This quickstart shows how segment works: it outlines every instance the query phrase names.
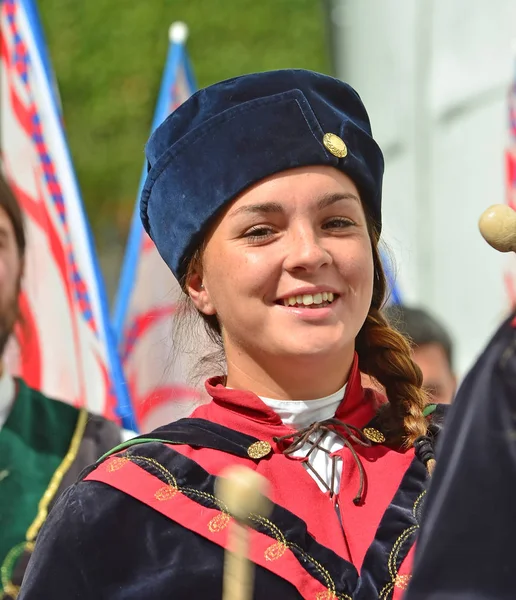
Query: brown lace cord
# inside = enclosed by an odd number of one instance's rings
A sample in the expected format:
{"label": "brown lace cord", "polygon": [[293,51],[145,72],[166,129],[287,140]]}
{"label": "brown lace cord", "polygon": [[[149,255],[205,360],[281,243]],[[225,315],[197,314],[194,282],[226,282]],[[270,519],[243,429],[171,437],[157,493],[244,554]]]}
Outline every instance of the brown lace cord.
{"label": "brown lace cord", "polygon": [[[317,448],[328,454],[332,454],[327,450],[319,445],[327,433],[332,432],[338,435],[345,447],[349,449],[354,459],[359,471],[360,480],[358,492],[353,500],[355,505],[361,504],[363,497],[364,484],[365,476],[363,466],[360,459],[352,445],[351,441],[364,447],[369,447],[372,445],[370,440],[366,438],[362,431],[358,428],[334,418],[330,418],[322,421],[316,422],[294,433],[279,437],[272,438],[276,443],[280,444],[285,441],[292,440],[292,443],[282,452],[288,457],[308,443],[313,444],[305,458],[309,458],[313,451]],[[332,468],[331,487],[326,483],[308,461],[305,462],[306,466],[329,491],[332,498],[335,494],[336,456],[332,457]],[[315,443],[310,442],[310,437],[318,433],[320,434]],[[337,428],[343,429],[346,435],[343,435]]]}

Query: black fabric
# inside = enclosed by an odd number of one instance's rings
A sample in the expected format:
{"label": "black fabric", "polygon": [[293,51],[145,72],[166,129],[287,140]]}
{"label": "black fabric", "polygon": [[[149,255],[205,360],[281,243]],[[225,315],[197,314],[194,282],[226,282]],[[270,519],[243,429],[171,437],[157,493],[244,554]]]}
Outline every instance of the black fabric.
{"label": "black fabric", "polygon": [[121,443],[121,429],[117,424],[98,415],[94,415],[90,413],[80,446],[74,461],[64,476],[54,500],[50,506],[56,501],[60,494],[76,481],[85,467],[93,463],[112,448]]}
{"label": "black fabric", "polygon": [[417,547],[413,578],[404,600],[506,600],[515,598],[514,581],[514,542],[516,534],[516,330],[511,324],[512,316],[500,328],[461,385],[447,420],[446,430],[438,446],[437,465],[427,498],[421,532]]}
{"label": "black fabric", "polygon": [[[220,599],[222,594],[223,548],[180,526],[143,504],[110,487],[98,482],[81,482],[68,489],[55,506],[39,536],[18,600],[191,600],[195,598]],[[255,573],[254,600],[270,600],[274,598],[293,600],[301,597],[294,586],[259,566]]]}
{"label": "black fabric", "polygon": [[150,433],[135,437],[130,441],[133,445],[136,440],[154,438],[171,444],[186,445],[193,447],[200,447],[217,450],[245,458],[250,458],[246,450],[259,439],[207,420],[196,418],[184,418],[159,428]]}
{"label": "black fabric", "polygon": [[[428,478],[426,467],[418,458],[414,458],[403,478],[399,488],[381,521],[373,542],[365,556],[361,572],[361,579],[354,600],[368,600],[379,597],[381,591],[388,588],[393,589],[395,582],[393,578],[417,538],[421,516],[421,508]],[[392,592],[382,596],[382,600],[392,597]]]}

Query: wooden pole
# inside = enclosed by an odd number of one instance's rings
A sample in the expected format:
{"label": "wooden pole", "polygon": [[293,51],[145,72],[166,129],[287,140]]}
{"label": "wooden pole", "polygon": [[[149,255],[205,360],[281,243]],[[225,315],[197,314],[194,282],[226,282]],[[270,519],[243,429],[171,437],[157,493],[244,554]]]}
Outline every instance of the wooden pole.
{"label": "wooden pole", "polygon": [[266,479],[249,468],[238,465],[234,465],[225,469],[216,480],[215,493],[218,498],[227,508],[234,520],[229,524],[228,539],[228,544],[225,551],[223,581],[223,600],[251,600],[253,595],[254,571],[253,566],[249,558],[249,533],[248,526],[251,513],[265,517],[270,514],[272,505],[266,495],[269,485]]}

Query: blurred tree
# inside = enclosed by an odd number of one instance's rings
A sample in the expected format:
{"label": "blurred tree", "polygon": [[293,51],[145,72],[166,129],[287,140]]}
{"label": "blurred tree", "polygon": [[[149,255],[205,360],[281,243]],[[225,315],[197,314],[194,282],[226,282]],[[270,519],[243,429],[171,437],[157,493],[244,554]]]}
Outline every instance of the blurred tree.
{"label": "blurred tree", "polygon": [[142,2],[125,0],[40,0],[39,8],[59,86],[70,147],[87,210],[101,251],[117,240],[119,244],[125,239],[133,209],[143,158],[143,148],[148,135],[168,45],[168,28],[173,21],[181,20],[188,24],[190,32],[188,47],[197,81],[200,86],[247,72],[289,67],[300,67],[329,72],[323,5],[319,0],[147,0]]}

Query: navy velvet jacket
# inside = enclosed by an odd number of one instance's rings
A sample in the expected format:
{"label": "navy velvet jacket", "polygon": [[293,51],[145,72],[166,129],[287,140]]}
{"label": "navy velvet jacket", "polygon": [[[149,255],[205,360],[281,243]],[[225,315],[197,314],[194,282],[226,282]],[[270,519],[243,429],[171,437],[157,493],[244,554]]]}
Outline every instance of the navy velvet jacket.
{"label": "navy velvet jacket", "polygon": [[[230,517],[214,496],[214,482],[222,467],[229,463],[244,464],[269,478],[274,509],[269,519],[253,519],[251,537],[252,559],[256,566],[254,599],[291,598],[366,600],[400,599],[406,586],[428,480],[425,467],[411,450],[391,449],[380,443],[367,447],[355,446],[365,472],[364,502],[354,505],[356,464],[347,448],[342,449],[343,475],[339,497],[330,498],[321,491],[299,461],[286,457],[274,439],[289,429],[259,399],[217,386],[210,390],[215,400],[193,416],[159,429],[139,442],[115,453],[87,469],[79,481],[67,490],[53,509],[41,531],[22,586],[19,600],[160,600],[170,598],[221,598],[224,549]],[[359,369],[354,369],[338,415],[359,427],[369,426],[376,407],[374,392],[361,389]],[[270,443],[271,452],[263,456],[253,456],[249,449],[258,441]]]}
{"label": "navy velvet jacket", "polygon": [[516,320],[514,315],[502,325],[462,384],[449,414],[437,457],[437,465],[427,499],[422,529],[418,543],[413,576],[405,600],[513,600],[516,596],[514,585],[515,565],[514,541],[516,537]]}

